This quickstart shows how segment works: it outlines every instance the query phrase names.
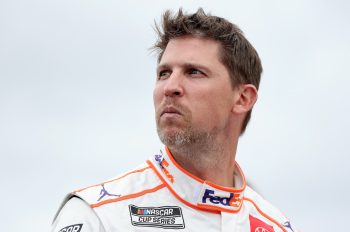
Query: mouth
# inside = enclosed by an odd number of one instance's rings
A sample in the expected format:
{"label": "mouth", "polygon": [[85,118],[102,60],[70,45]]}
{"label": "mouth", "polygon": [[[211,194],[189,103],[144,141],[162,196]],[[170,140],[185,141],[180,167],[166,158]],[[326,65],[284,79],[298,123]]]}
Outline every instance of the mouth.
{"label": "mouth", "polygon": [[172,106],[168,106],[164,108],[161,113],[160,116],[167,115],[182,115],[181,112],[174,107]]}

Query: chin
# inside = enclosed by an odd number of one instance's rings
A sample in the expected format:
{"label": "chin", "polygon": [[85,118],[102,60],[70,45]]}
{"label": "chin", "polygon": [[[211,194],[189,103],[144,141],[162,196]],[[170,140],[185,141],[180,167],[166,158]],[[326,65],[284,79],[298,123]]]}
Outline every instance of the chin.
{"label": "chin", "polygon": [[186,132],[185,131],[178,128],[174,128],[160,129],[158,128],[157,132],[158,132],[159,139],[160,139],[162,143],[168,146],[179,145],[183,145],[188,143],[188,136]]}

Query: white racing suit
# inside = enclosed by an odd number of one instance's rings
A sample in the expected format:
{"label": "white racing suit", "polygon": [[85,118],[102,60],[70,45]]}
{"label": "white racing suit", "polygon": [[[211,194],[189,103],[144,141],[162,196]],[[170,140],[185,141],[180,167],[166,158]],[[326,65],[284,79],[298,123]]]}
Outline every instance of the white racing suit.
{"label": "white racing suit", "polygon": [[153,156],[138,168],[105,182],[75,191],[67,196],[55,218],[52,227],[52,232],[97,232],[142,231],[197,231],[216,232],[220,231],[231,232],[297,232],[286,217],[268,202],[246,185],[245,177],[237,163],[234,175],[236,188],[222,187],[208,181],[202,180],[183,169],[174,159],[166,147],[157,154]]}

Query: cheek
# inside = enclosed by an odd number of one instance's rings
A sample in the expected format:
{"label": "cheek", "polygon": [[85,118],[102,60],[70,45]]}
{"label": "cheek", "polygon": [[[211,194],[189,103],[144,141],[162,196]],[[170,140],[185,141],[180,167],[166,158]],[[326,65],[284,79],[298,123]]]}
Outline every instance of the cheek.
{"label": "cheek", "polygon": [[200,96],[196,102],[195,101],[193,105],[194,109],[193,109],[195,113],[196,111],[196,117],[198,117],[198,121],[205,123],[206,122],[211,119],[219,116],[218,112],[218,108],[217,99],[215,96],[202,95],[204,96]]}
{"label": "cheek", "polygon": [[156,106],[160,104],[161,100],[161,96],[162,96],[160,92],[160,88],[156,86],[155,87],[153,93],[153,98],[154,106]]}
{"label": "cheek", "polygon": [[197,115],[203,119],[201,120],[223,120],[230,115],[231,110],[232,106],[232,99],[228,95],[230,94],[222,94],[224,93],[228,93],[230,92],[222,91],[223,92],[218,91],[214,91],[211,95],[204,94],[198,98],[200,99],[195,106],[196,108],[199,113],[199,115]]}

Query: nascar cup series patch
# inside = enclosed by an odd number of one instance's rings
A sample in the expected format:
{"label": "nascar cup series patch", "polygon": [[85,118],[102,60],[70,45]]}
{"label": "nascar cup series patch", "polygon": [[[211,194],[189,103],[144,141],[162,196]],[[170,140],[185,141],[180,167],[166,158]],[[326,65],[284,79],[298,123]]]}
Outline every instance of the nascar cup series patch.
{"label": "nascar cup series patch", "polygon": [[131,218],[131,222],[133,226],[148,227],[155,227],[167,229],[184,229],[185,225],[182,213],[181,208],[176,206],[149,207],[140,207],[133,205],[129,205],[130,216]]}

